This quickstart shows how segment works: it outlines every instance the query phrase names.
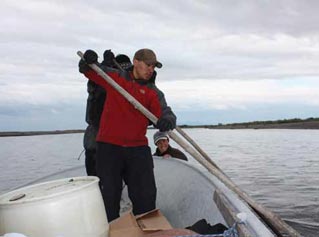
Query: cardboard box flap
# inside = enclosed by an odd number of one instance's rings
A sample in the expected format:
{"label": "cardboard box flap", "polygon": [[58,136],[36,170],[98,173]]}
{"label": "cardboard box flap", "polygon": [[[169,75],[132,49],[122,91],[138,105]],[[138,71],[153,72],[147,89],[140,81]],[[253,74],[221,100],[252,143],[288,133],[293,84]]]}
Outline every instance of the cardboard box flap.
{"label": "cardboard box flap", "polygon": [[118,230],[128,228],[137,228],[138,226],[138,225],[135,218],[133,214],[129,211],[129,212],[124,213],[121,217],[116,219],[111,222],[110,221],[109,227],[110,225],[110,230]]}
{"label": "cardboard box flap", "polygon": [[172,227],[160,211],[159,209],[155,209],[151,211],[137,216],[134,216],[131,211],[125,213],[120,217],[116,219],[109,223],[110,232],[109,233],[109,237],[124,237],[122,236],[139,237],[144,236],[150,233],[153,233],[157,231],[171,229]]}
{"label": "cardboard box flap", "polygon": [[141,237],[147,235],[141,229],[137,228],[125,228],[127,229],[122,229],[110,231],[109,233],[109,237]]}
{"label": "cardboard box flap", "polygon": [[173,228],[164,216],[159,209],[155,209],[149,212],[145,213],[144,213],[135,217],[138,225],[143,231],[152,231],[167,230]]}
{"label": "cardboard box flap", "polygon": [[110,233],[109,231],[109,236],[112,237],[116,237],[131,236],[138,237],[144,235],[143,231],[140,229],[133,214],[130,211],[125,213],[120,217],[116,219],[109,223]]}

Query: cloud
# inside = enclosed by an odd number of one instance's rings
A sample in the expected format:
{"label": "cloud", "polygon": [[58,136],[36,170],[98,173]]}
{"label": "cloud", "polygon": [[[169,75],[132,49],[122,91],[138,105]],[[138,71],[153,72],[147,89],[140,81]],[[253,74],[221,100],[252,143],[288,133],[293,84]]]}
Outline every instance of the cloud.
{"label": "cloud", "polygon": [[249,0],[245,1],[215,1],[201,0],[171,1],[167,2],[142,0],[132,1],[114,1],[94,0],[89,3],[83,0],[55,1],[40,0],[2,0],[0,12],[0,48],[2,56],[0,64],[0,108],[6,108],[2,112],[24,107],[37,110],[33,106],[52,108],[57,113],[65,106],[86,105],[86,80],[78,72],[77,66],[78,60],[77,51],[92,48],[102,55],[105,49],[111,49],[116,53],[124,53],[132,57],[137,48],[148,47],[154,49],[164,67],[158,71],[157,82],[175,107],[179,109],[210,108],[219,110],[242,109],[250,110],[253,104],[262,103],[280,104],[299,103],[316,106],[319,102],[315,95],[318,84],[313,81],[319,77],[319,33],[317,23],[319,19],[317,12],[319,1],[280,0],[276,1]]}
{"label": "cloud", "polygon": [[253,80],[249,81],[237,80],[210,80],[202,79],[194,81],[184,81],[158,82],[159,86],[165,93],[168,101],[175,109],[180,111],[191,110],[199,111],[200,110],[207,110],[211,109],[216,110],[247,110],[253,106],[264,105],[273,106],[277,104],[288,105],[286,104],[315,106],[319,108],[319,100],[317,95],[319,94],[319,82],[316,80],[296,80],[292,82],[289,80],[279,82],[276,80],[263,80],[259,81]]}
{"label": "cloud", "polygon": [[[13,64],[19,66],[20,70],[32,67],[44,68],[54,70],[62,69],[63,65],[74,66],[78,58],[74,53],[79,49],[93,48],[98,51],[101,55],[106,48],[111,48],[116,52],[128,53],[132,58],[135,50],[141,47],[151,47],[155,49],[169,71],[163,76],[163,80],[179,78],[208,78],[215,79],[232,78],[236,79],[245,78],[274,78],[291,77],[297,75],[318,76],[318,70],[316,66],[319,59],[318,33],[314,23],[310,24],[309,19],[317,18],[317,14],[313,14],[313,9],[318,3],[314,2],[310,4],[293,1],[288,3],[284,1],[248,1],[237,3],[235,8],[233,1],[224,1],[220,3],[215,1],[186,1],[182,5],[177,1],[166,3],[141,1],[120,3],[115,1],[94,1],[89,5],[84,1],[68,1],[62,5],[60,1],[30,1],[25,2],[5,1],[2,14],[4,19],[0,25],[3,30],[1,41],[3,43],[6,59],[0,67],[8,67],[8,74],[12,75],[13,70],[9,70]],[[304,26],[313,25],[313,28]]]}

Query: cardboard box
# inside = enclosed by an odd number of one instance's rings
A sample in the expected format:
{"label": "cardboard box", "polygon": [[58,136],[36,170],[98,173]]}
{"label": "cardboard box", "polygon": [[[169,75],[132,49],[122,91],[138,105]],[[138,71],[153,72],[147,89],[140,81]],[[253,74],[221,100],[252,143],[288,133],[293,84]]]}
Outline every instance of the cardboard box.
{"label": "cardboard box", "polygon": [[133,237],[137,237],[144,236],[150,233],[153,233],[157,231],[173,229],[171,225],[160,211],[159,209],[155,209],[151,211],[140,215],[134,216],[132,212],[130,211],[124,214],[120,217],[110,223],[109,228],[110,228],[109,237],[126,237],[124,236]]}

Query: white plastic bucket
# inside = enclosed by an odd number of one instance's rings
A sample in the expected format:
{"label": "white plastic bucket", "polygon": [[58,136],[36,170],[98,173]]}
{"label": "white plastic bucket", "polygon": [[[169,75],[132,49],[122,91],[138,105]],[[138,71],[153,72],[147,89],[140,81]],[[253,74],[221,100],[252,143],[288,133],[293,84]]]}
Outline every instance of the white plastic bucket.
{"label": "white plastic bucket", "polygon": [[82,177],[70,178],[47,182],[29,186],[4,194],[0,196],[0,236],[10,232],[21,233],[29,237],[107,237],[109,228],[103,201],[98,184],[99,180],[97,177],[89,176]]}

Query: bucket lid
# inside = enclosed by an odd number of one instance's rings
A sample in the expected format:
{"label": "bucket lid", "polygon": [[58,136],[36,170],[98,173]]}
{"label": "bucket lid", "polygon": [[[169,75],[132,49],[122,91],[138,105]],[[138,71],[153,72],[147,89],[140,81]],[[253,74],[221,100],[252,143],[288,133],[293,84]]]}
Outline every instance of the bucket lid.
{"label": "bucket lid", "polygon": [[95,183],[99,182],[99,178],[92,176],[85,176],[81,177],[77,177],[61,179],[42,183],[37,184],[28,186],[6,193],[0,196],[0,205],[8,205],[17,204],[42,200],[52,198],[58,196],[64,195],[68,193],[77,191],[87,187]]}

